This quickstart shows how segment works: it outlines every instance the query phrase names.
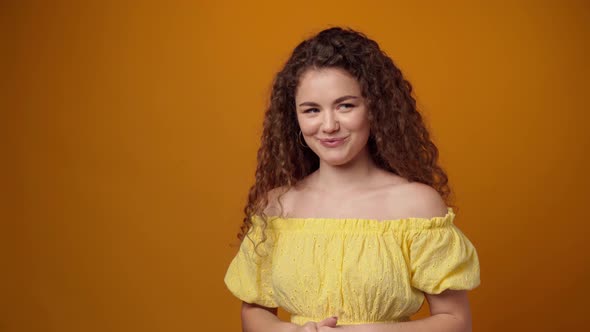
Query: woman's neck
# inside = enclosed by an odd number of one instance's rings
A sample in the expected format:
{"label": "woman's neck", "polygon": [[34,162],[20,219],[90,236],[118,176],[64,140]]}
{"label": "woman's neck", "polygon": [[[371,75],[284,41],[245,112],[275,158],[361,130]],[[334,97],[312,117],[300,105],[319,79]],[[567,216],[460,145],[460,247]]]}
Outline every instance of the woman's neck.
{"label": "woman's neck", "polygon": [[378,171],[378,167],[374,163],[367,150],[365,148],[355,159],[344,165],[333,166],[321,161],[319,168],[314,175],[313,186],[323,191],[330,192],[344,192],[369,185],[371,177]]}

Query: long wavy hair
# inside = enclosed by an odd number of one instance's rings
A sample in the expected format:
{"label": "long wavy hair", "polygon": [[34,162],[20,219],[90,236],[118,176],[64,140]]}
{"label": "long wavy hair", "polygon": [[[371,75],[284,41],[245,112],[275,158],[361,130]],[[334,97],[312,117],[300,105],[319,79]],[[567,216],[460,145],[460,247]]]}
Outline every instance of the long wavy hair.
{"label": "long wavy hair", "polygon": [[254,184],[250,187],[247,204],[244,209],[245,214],[238,238],[242,241],[252,226],[252,216],[262,217],[263,243],[266,239],[264,232],[268,222],[265,210],[269,202],[269,192],[276,188],[282,188],[280,196],[319,167],[319,157],[309,149],[298,143],[299,126],[296,115],[295,94],[300,77],[307,69],[340,68],[345,70],[358,80],[367,106],[370,125],[370,136],[368,142],[370,154],[377,166],[411,181],[429,185],[438,191],[448,205],[450,192],[447,175],[437,163],[438,150],[431,140],[423,119],[416,106],[416,101],[412,96],[412,86],[403,76],[401,71],[378,45],[362,33],[346,28],[335,27],[324,30],[300,43],[294,50],[287,62],[274,79],[268,108],[265,113],[260,147],[257,154],[257,165]]}

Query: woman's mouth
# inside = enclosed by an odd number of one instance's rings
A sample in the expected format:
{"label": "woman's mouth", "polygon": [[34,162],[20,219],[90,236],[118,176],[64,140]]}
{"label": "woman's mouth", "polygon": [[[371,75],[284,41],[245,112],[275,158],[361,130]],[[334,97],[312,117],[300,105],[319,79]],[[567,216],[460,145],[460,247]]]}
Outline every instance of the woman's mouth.
{"label": "woman's mouth", "polygon": [[336,147],[342,145],[345,141],[347,137],[343,137],[341,138],[332,138],[320,139],[320,143],[324,146],[332,148],[332,147]]}

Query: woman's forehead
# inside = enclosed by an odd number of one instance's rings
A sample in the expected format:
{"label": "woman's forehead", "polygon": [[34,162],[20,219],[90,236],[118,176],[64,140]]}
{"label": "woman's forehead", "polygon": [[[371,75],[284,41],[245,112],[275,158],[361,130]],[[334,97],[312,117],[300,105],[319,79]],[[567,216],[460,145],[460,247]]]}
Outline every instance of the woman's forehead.
{"label": "woman's forehead", "polygon": [[295,96],[297,100],[304,98],[310,98],[323,99],[338,98],[344,94],[355,95],[360,95],[360,87],[357,80],[344,69],[336,68],[323,68],[321,69],[310,69],[306,71],[301,75]]}

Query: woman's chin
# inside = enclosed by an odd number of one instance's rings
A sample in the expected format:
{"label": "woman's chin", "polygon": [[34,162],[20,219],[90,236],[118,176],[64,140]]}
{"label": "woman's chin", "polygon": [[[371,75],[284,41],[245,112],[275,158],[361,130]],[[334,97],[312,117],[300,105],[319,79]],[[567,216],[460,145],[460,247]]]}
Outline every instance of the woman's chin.
{"label": "woman's chin", "polygon": [[321,159],[324,164],[331,166],[342,166],[349,163],[350,162],[350,158],[324,158],[326,159]]}

